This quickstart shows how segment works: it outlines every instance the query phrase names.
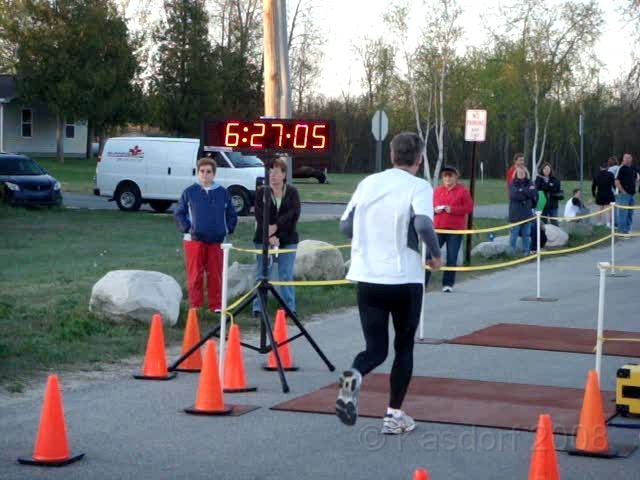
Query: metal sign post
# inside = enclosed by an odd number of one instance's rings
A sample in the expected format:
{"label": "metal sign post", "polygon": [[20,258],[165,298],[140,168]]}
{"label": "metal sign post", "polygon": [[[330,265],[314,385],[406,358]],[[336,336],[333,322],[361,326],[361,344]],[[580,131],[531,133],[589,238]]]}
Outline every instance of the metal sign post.
{"label": "metal sign post", "polygon": [[[484,142],[486,137],[487,110],[467,110],[465,121],[465,141],[473,142],[471,166],[470,185],[470,194],[475,205],[475,196],[476,154],[476,146],[478,142]],[[465,250],[465,263],[470,264],[471,259],[472,239],[472,235],[467,235]],[[473,209],[468,216],[467,230],[473,229]]]}
{"label": "metal sign post", "polygon": [[372,133],[376,141],[376,150],[375,171],[377,172],[382,171],[382,143],[385,139],[388,133],[388,118],[386,114],[383,110],[377,110],[372,119]]}

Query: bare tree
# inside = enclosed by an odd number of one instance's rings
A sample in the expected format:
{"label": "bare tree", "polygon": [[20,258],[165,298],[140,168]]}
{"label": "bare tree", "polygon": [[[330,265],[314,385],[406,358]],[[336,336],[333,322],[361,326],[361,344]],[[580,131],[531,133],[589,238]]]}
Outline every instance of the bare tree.
{"label": "bare tree", "polygon": [[559,5],[537,0],[520,0],[506,11],[508,22],[506,35],[517,38],[520,45],[520,59],[519,63],[520,77],[530,102],[530,106],[533,117],[534,133],[532,143],[532,172],[537,171],[544,157],[548,128],[553,106],[556,102],[562,100],[562,94],[575,85],[578,80],[576,73],[584,66],[599,35],[603,20],[602,13],[595,0],[590,0],[586,3],[570,0],[566,0]]}
{"label": "bare tree", "polygon": [[354,50],[362,64],[364,71],[362,82],[365,92],[368,110],[372,111],[376,108],[383,107],[389,103],[390,85],[393,80],[395,67],[395,63],[393,47],[390,45],[381,37],[374,39],[365,37],[360,45],[355,46]]}

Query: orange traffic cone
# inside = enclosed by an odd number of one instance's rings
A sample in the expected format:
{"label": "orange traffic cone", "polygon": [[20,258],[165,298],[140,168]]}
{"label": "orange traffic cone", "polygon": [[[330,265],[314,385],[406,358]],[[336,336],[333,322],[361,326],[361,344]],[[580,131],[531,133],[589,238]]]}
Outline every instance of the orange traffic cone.
{"label": "orange traffic cone", "polygon": [[546,414],[541,414],[539,418],[536,436],[533,449],[529,473],[529,480],[559,480],[559,470],[555,448],[553,433],[553,427],[550,415]]}
{"label": "orange traffic cone", "polygon": [[[186,354],[195,345],[200,342],[200,335],[198,323],[197,310],[196,308],[190,308],[189,311],[182,344],[181,355]],[[199,348],[182,361],[175,370],[182,372],[200,372],[202,367],[202,356],[201,349]]]}
{"label": "orange traffic cone", "polygon": [[68,445],[62,400],[57,375],[49,375],[47,382],[39,427],[32,458],[18,458],[20,464],[43,466],[63,466],[74,462],[83,458],[84,453],[72,456]]}
{"label": "orange traffic cone", "polygon": [[225,353],[224,376],[224,393],[230,393],[256,391],[258,387],[249,387],[246,380],[243,360],[241,350],[240,333],[238,325],[234,323],[230,327],[226,353]]}
{"label": "orange traffic cone", "polygon": [[618,453],[611,449],[608,439],[607,430],[598,376],[596,370],[590,370],[588,373],[583,403],[581,411],[575,444],[575,447],[568,450],[569,453],[574,455],[595,456],[609,458],[615,457]]}
{"label": "orange traffic cone", "polygon": [[424,469],[416,469],[413,478],[413,480],[429,480],[429,476],[428,472]]}
{"label": "orange traffic cone", "polygon": [[[278,309],[276,315],[275,323],[273,332],[275,341],[278,345],[288,339],[285,311],[282,309]],[[298,370],[298,367],[293,365],[289,344],[278,347],[278,351],[283,370],[288,371],[293,371]],[[277,370],[277,363],[273,349],[269,354],[267,363],[264,367],[265,370],[273,371]]]}
{"label": "orange traffic cone", "polygon": [[206,343],[204,359],[199,382],[195,403],[192,407],[184,409],[185,413],[204,415],[225,415],[232,412],[232,407],[225,406],[221,384],[219,376],[219,371],[215,343],[211,340]]}
{"label": "orange traffic cone", "polygon": [[142,369],[142,374],[134,374],[133,377],[137,379],[152,380],[169,380],[176,376],[176,372],[168,372],[166,360],[162,320],[160,314],[154,314],[152,320],[145,357]]}

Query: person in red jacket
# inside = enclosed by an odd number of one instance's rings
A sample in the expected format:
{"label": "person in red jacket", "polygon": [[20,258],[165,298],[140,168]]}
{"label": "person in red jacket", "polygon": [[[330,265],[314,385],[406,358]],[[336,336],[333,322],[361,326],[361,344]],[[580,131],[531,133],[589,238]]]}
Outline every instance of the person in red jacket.
{"label": "person in red jacket", "polygon": [[519,167],[525,167],[525,159],[523,153],[516,153],[513,158],[513,162],[511,167],[507,170],[506,177],[507,187],[507,191],[509,191],[512,182],[515,177],[515,170]]}
{"label": "person in red jacket", "polygon": [[[469,192],[464,185],[458,183],[459,173],[455,167],[445,166],[441,171],[443,184],[435,189],[433,202],[434,208],[434,225],[436,229],[453,230],[464,230],[467,226],[467,215],[473,211],[473,201]],[[458,253],[462,242],[463,234],[437,233],[440,247],[446,244],[446,266],[457,266]],[[452,292],[455,281],[455,272],[445,270],[442,282],[442,292]],[[427,287],[431,273],[427,269],[425,277],[425,291]]]}

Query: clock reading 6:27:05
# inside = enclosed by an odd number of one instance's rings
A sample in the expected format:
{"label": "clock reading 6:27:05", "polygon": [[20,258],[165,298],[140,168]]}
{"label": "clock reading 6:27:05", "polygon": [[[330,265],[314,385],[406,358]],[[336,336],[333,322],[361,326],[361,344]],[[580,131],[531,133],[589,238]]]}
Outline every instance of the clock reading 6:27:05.
{"label": "clock reading 6:27:05", "polygon": [[308,150],[314,150],[321,151],[327,148],[329,133],[328,123],[298,122],[266,122],[262,121],[248,122],[231,121],[225,124],[223,146],[263,149]]}

